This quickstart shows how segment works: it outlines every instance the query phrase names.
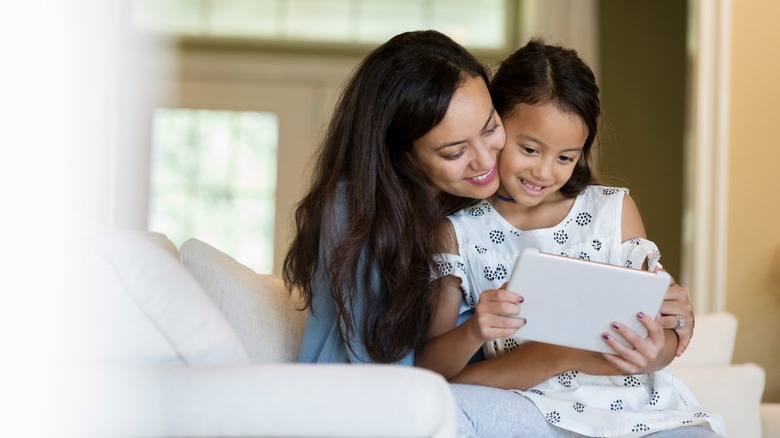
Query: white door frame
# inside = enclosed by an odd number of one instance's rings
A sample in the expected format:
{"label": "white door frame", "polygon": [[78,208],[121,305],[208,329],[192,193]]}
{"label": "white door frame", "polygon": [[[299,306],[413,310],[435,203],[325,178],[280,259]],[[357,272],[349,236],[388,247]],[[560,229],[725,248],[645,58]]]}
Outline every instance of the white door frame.
{"label": "white door frame", "polygon": [[684,221],[682,253],[682,274],[680,283],[687,288],[697,313],[724,311],[726,306],[728,193],[729,157],[730,27],[731,17],[731,0],[700,1],[689,0],[689,54],[691,61],[686,149]]}

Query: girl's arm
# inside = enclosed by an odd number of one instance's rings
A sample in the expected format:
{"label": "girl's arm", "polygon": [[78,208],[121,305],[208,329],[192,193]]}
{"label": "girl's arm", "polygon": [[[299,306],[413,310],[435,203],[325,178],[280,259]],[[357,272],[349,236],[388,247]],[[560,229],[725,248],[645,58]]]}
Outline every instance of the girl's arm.
{"label": "girl's arm", "polygon": [[[654,320],[645,314],[641,320],[648,329],[648,336],[643,343],[640,337],[621,326],[618,332],[631,342],[634,348],[630,349],[621,346],[613,339],[607,339],[607,342],[619,355],[611,355],[605,354],[604,358],[613,365],[628,374],[633,374],[661,369],[670,363],[675,357],[678,346],[678,337],[673,330],[662,330],[660,315],[656,315]],[[627,195],[623,199],[621,227],[621,237],[624,242],[635,237],[646,238],[646,232],[638,209],[631,196]]]}
{"label": "girl's arm", "polygon": [[415,365],[430,369],[439,373],[448,379],[454,376],[463,369],[471,358],[486,341],[511,335],[524,325],[525,320],[514,316],[520,313],[520,295],[504,289],[483,291],[473,316],[458,326],[457,322],[462,296],[460,281],[457,277],[449,275],[438,280],[440,289],[440,298],[433,312],[433,320],[428,333],[429,337],[421,348],[417,349],[415,356]]}
{"label": "girl's arm", "polygon": [[[513,317],[520,313],[520,295],[506,290],[491,290],[483,292],[472,316],[458,326],[458,318],[463,295],[460,278],[452,275],[447,275],[438,279],[438,299],[433,305],[431,323],[426,341],[415,353],[415,365],[433,370],[448,379],[460,372],[472,357],[482,346],[484,342],[494,339],[511,335],[526,323],[524,319]],[[458,254],[458,244],[455,232],[451,223],[447,222],[438,230],[443,253]]]}

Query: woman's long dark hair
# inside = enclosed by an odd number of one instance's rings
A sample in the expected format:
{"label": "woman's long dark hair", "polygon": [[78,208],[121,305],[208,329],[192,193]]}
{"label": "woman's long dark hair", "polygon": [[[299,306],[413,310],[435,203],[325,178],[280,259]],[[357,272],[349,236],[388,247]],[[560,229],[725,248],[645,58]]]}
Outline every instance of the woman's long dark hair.
{"label": "woman's long dark hair", "polygon": [[493,78],[490,86],[492,100],[498,114],[505,119],[514,115],[520,104],[534,105],[551,103],[557,105],[562,111],[575,114],[582,119],[588,130],[588,135],[583,146],[582,152],[571,177],[560,190],[565,197],[576,197],[586,186],[598,183],[598,178],[591,166],[592,146],[597,135],[598,123],[601,112],[598,87],[592,70],[578,55],[576,51],[559,46],[549,45],[540,39],[534,38],[503,61]]}
{"label": "woman's long dark hair", "polygon": [[[345,340],[360,335],[370,357],[377,362],[397,362],[425,339],[436,294],[430,279],[432,256],[438,249],[435,231],[448,214],[474,201],[435,191],[427,178],[409,159],[412,142],[426,134],[444,118],[453,95],[467,77],[479,77],[488,82],[487,69],[460,45],[437,31],[417,31],[397,35],[368,55],[345,86],[319,149],[310,188],[295,212],[295,236],[284,261],[283,274],[287,286],[300,288],[306,304],[314,313],[312,283],[318,268],[325,268],[330,277],[330,287]],[[343,240],[337,241],[328,266],[319,267],[321,236],[332,218],[329,214],[336,199],[338,187],[343,191],[345,224],[336,224],[343,233]],[[359,299],[364,303],[365,319],[358,319],[350,310]],[[358,298],[359,283],[366,293]],[[369,269],[359,270],[363,262]]]}

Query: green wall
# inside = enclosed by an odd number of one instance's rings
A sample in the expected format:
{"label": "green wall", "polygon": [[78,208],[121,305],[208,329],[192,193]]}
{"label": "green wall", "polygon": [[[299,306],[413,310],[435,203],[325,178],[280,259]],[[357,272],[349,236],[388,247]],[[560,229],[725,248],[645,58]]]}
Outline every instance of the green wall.
{"label": "green wall", "polygon": [[601,0],[599,4],[600,58],[600,78],[603,120],[600,136],[601,146],[599,171],[606,183],[628,187],[641,212],[649,239],[657,243],[662,253],[662,264],[679,281],[683,203],[684,135],[686,92],[686,49],[687,1],[676,0]]}

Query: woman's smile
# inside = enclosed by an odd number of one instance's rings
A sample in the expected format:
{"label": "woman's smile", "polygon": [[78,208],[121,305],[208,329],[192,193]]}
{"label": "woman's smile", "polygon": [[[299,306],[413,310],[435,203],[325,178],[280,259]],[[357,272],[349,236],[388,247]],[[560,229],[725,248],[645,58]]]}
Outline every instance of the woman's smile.
{"label": "woman's smile", "polygon": [[487,172],[481,175],[476,176],[466,179],[476,184],[482,185],[489,184],[495,179],[496,175],[496,170],[495,166]]}

